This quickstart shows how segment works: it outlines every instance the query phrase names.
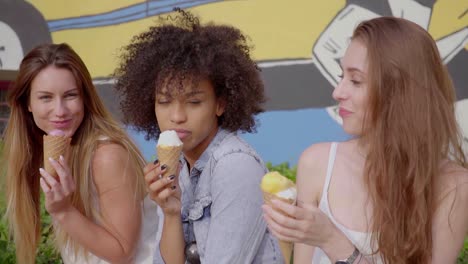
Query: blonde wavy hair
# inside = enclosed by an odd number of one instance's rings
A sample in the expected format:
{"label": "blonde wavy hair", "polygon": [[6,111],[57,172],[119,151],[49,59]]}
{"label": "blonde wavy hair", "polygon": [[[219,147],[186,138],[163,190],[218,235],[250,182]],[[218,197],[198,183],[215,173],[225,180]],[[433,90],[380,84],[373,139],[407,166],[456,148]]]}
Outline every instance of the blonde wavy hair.
{"label": "blonde wavy hair", "polygon": [[437,199],[434,186],[435,178],[441,174],[441,165],[445,160],[450,159],[462,167],[468,167],[461,146],[463,139],[459,131],[455,116],[455,90],[447,70],[440,57],[436,44],[428,32],[413,22],[393,17],[381,17],[361,23],[354,32],[352,39],[360,41],[367,47],[369,98],[369,109],[365,119],[363,141],[369,148],[365,169],[366,181],[373,204],[372,239],[386,263],[426,263],[431,259],[432,247],[432,219],[437,206]]}
{"label": "blonde wavy hair", "polygon": [[[84,119],[72,138],[69,163],[76,186],[76,190],[71,196],[71,203],[85,216],[94,220],[103,219],[95,205],[94,183],[91,173],[91,165],[94,153],[99,144],[111,143],[120,145],[127,150],[129,159],[127,165],[135,169],[136,178],[127,178],[135,192],[135,202],[141,201],[145,194],[145,188],[143,172],[144,160],[138,149],[120,126],[111,116],[105,108],[96,91],[89,73],[80,57],[66,44],[47,44],[38,47],[29,52],[21,62],[19,73],[13,86],[8,95],[8,102],[11,109],[10,117],[5,131],[3,159],[7,165],[6,172],[7,219],[16,245],[17,262],[25,264],[35,263],[36,251],[40,238],[40,201],[39,168],[43,166],[43,149],[42,138],[45,133],[35,125],[32,115],[28,110],[31,82],[40,71],[51,65],[69,70],[73,75],[81,92],[84,104]],[[82,253],[87,254],[86,250],[76,243],[63,231],[55,228],[54,233],[57,250],[66,245],[73,249],[75,254]],[[99,140],[103,136],[107,137],[106,141]]]}

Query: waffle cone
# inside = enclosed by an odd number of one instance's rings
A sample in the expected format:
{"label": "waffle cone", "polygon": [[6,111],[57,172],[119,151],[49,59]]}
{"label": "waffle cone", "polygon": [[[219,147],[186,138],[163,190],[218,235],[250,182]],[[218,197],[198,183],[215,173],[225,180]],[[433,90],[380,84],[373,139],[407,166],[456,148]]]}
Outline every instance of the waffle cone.
{"label": "waffle cone", "polygon": [[[288,241],[278,240],[280,249],[286,264],[289,264],[290,262],[293,249],[293,243]],[[272,206],[272,201],[273,199],[280,200],[289,204],[294,204],[295,200],[283,198],[270,193],[264,192],[263,191],[263,196],[265,204]],[[285,215],[287,213],[281,212]]]}
{"label": "waffle cone", "polygon": [[156,148],[158,158],[161,165],[165,164],[167,167],[166,171],[165,176],[175,175],[177,171],[179,164],[179,160],[183,146],[184,145],[176,146],[172,146],[158,145]]}
{"label": "waffle cone", "polygon": [[44,135],[43,138],[43,146],[44,164],[44,168],[48,173],[54,177],[57,177],[57,173],[50,163],[48,159],[49,157],[55,160],[59,159],[60,155],[67,157],[70,147],[71,138],[62,136],[58,136]]}

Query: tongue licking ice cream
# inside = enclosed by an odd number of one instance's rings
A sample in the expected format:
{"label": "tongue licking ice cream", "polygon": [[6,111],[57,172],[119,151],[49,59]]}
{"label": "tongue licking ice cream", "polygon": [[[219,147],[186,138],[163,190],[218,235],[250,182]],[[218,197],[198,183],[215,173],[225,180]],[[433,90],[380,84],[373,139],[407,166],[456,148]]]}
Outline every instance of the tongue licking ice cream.
{"label": "tongue licking ice cream", "polygon": [[66,157],[69,151],[70,146],[71,138],[65,136],[64,132],[60,130],[51,130],[48,135],[43,135],[43,145],[44,165],[44,169],[51,175],[55,177],[59,177],[58,176],[55,170],[52,166],[49,161],[49,157],[54,159],[54,160],[58,161],[60,155]]}
{"label": "tongue licking ice cream", "polygon": [[160,134],[156,148],[158,158],[161,165],[164,164],[167,166],[165,176],[175,175],[176,172],[179,165],[179,159],[183,146],[183,144],[174,130],[167,130]]}
{"label": "tongue licking ice cream", "polygon": [[[296,200],[297,193],[295,183],[279,173],[279,172],[274,171],[268,173],[263,176],[260,186],[263,192],[264,202],[272,207],[272,200],[276,199],[281,200],[287,203],[291,204],[295,204]],[[293,246],[292,242],[282,241],[280,239],[279,244],[285,263],[289,264],[290,262]]]}

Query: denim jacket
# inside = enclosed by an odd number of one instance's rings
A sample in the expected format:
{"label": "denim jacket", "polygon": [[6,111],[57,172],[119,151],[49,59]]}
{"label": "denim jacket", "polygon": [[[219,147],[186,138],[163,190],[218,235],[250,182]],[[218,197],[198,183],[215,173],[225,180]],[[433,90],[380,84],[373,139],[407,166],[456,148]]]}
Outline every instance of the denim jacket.
{"label": "denim jacket", "polygon": [[[193,222],[193,230],[202,264],[237,264],[283,263],[282,256],[276,239],[268,231],[262,215],[261,206],[263,202],[262,195],[259,185],[262,177],[267,171],[263,162],[252,148],[236,134],[220,129],[208,147],[196,162],[189,173],[186,161],[182,159],[183,167],[179,176],[179,183],[182,193],[182,205],[181,214],[183,225],[185,242],[189,242],[188,221]],[[158,240],[153,263],[164,263],[160,253],[159,244],[163,222],[163,214],[159,208],[159,215]]]}

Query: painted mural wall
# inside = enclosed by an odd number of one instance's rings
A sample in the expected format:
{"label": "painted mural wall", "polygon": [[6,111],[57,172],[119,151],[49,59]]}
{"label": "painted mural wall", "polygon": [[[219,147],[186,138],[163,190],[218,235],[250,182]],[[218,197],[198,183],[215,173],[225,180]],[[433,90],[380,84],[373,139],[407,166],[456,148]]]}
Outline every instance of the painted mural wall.
{"label": "painted mural wall", "polygon": [[[213,21],[236,26],[248,35],[254,48],[252,55],[258,61],[266,87],[269,100],[266,104],[266,112],[258,116],[259,124],[256,134],[243,135],[260,153],[265,159],[275,164],[287,161],[295,165],[300,154],[309,144],[322,141],[337,141],[349,138],[340,127],[340,120],[331,94],[341,72],[338,62],[343,55],[354,27],[361,21],[380,16],[394,16],[406,18],[426,28],[433,37],[454,81],[458,100],[456,104],[458,120],[468,146],[468,0],[316,0],[255,0],[233,1],[199,0],[99,0],[64,1],[40,0],[0,0],[0,69],[17,69],[21,59],[32,47],[43,42],[68,43],[80,54],[90,70],[100,94],[112,112],[119,118],[118,103],[112,89],[114,81],[110,76],[116,66],[120,47],[126,45],[133,36],[154,24],[157,16],[166,15],[175,7],[187,8],[200,16],[203,22]],[[130,132],[148,159],[154,154],[154,142],[148,142],[129,128]]]}

